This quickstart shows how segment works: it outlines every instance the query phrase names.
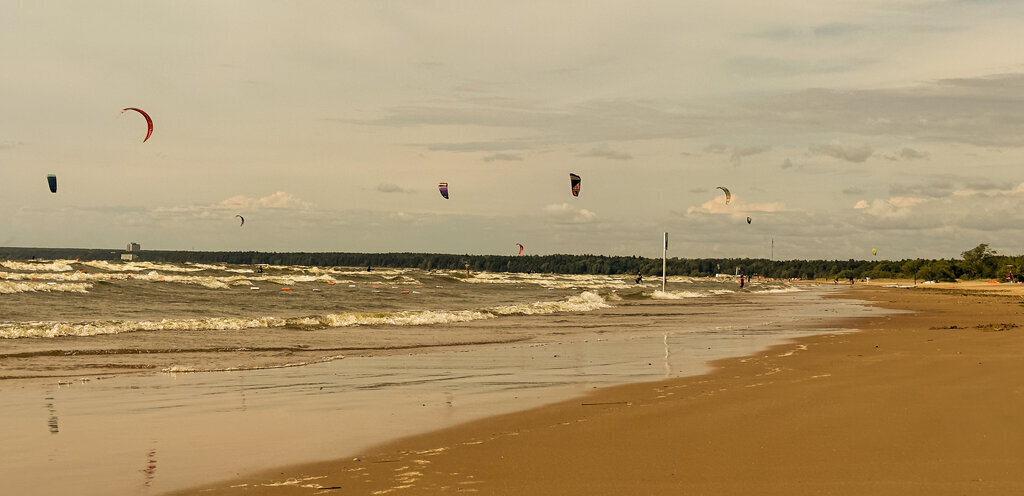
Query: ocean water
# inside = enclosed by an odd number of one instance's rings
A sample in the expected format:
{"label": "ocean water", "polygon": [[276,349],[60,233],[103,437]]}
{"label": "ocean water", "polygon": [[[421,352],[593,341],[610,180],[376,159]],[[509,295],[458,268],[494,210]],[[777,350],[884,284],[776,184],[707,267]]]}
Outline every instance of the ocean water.
{"label": "ocean water", "polygon": [[[0,477],[11,494],[159,494],[281,466],[354,456],[384,441],[578,396],[596,387],[704,373],[713,359],[747,355],[807,334],[847,332],[829,327],[835,318],[874,315],[881,311],[850,300],[826,297],[838,287],[756,281],[742,291],[732,279],[672,278],[663,293],[659,280],[635,285],[632,277],[440,272],[304,267],[267,267],[262,274],[249,267],[223,265],[54,261],[0,262],[0,437],[8,448],[0,451]],[[788,355],[806,350],[794,344]]]}
{"label": "ocean water", "polygon": [[[250,266],[59,260],[0,262],[0,378],[91,376],[115,372],[240,370],[288,366],[327,361],[349,354],[456,344],[476,344],[529,338],[501,333],[492,335],[431,330],[428,335],[407,328],[516,316],[591,311],[625,299],[672,299],[701,298],[731,293],[739,288],[733,280],[672,278],[666,292],[660,291],[660,280],[636,284],[631,276],[483,273],[405,269],[284,266]],[[784,283],[754,282],[748,291],[796,291]]]}

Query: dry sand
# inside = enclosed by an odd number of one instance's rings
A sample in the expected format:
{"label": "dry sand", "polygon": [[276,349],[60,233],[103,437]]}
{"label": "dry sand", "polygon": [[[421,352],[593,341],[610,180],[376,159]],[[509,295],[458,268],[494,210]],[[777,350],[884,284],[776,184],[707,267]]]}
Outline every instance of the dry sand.
{"label": "dry sand", "polygon": [[599,389],[591,395],[519,413],[500,416],[379,446],[357,458],[285,468],[182,493],[268,495],[311,494],[436,494],[471,492],[490,495],[752,494],[921,495],[950,494],[1024,494],[1024,289],[1005,285],[929,285],[928,289],[883,288],[856,284],[847,295],[888,307],[914,311],[910,313],[845,322],[863,332],[807,337],[751,357],[722,360],[714,372],[701,376]]}

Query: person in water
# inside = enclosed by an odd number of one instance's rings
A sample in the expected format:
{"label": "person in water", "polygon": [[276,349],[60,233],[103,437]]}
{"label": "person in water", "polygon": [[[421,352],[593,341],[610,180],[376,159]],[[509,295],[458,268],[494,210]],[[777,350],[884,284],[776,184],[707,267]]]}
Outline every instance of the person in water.
{"label": "person in water", "polygon": [[635,281],[637,284],[641,284],[643,282],[643,278],[641,273],[639,271],[638,273]]}
{"label": "person in water", "polygon": [[740,289],[744,288],[745,280],[744,276],[740,276],[739,282],[740,286]]}

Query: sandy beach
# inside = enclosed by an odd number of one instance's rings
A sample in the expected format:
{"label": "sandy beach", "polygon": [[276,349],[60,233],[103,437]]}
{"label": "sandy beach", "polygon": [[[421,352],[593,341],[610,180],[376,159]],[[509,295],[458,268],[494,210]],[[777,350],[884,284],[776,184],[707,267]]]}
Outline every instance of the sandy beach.
{"label": "sandy beach", "polygon": [[522,494],[787,494],[1021,494],[1024,490],[1024,431],[1019,413],[1024,411],[1024,334],[1021,330],[1024,290],[1006,285],[950,284],[906,289],[881,287],[873,282],[872,286],[856,285],[840,296],[866,300],[877,306],[911,312],[834,322],[861,332],[806,336],[748,357],[719,360],[708,374],[597,389],[588,395],[522,412],[492,417],[374,447],[355,457],[277,469],[176,494],[437,494],[441,493]]}

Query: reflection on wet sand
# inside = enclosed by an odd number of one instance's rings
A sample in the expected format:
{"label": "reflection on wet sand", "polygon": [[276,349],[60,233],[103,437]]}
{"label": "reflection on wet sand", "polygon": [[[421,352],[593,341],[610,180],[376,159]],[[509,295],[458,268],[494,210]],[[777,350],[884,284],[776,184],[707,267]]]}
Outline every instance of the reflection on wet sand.
{"label": "reflection on wet sand", "polygon": [[47,422],[50,434],[55,434],[59,433],[58,417],[57,416],[54,401],[53,393],[51,391],[48,396],[44,398],[46,401],[45,406],[50,414]]}
{"label": "reflection on wet sand", "polygon": [[156,461],[156,449],[154,448],[148,451],[146,455],[146,466],[142,471],[144,475],[144,487],[150,487],[152,482],[155,477],[157,459]]}

